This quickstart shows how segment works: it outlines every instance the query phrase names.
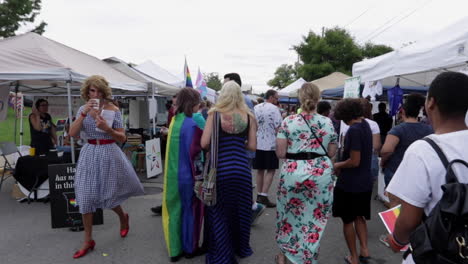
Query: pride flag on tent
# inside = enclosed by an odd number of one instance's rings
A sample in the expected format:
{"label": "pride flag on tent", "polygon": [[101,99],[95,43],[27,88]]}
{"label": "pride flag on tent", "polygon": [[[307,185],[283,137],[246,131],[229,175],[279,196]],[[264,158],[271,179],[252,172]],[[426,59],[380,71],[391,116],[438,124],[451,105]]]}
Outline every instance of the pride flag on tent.
{"label": "pride flag on tent", "polygon": [[193,88],[193,86],[190,73],[187,63],[187,60],[185,59],[184,71],[185,79],[185,87],[189,87]]}
{"label": "pride flag on tent", "polygon": [[207,90],[207,86],[199,67],[198,71],[196,83],[197,90],[200,92],[202,98],[206,96],[208,91]]}

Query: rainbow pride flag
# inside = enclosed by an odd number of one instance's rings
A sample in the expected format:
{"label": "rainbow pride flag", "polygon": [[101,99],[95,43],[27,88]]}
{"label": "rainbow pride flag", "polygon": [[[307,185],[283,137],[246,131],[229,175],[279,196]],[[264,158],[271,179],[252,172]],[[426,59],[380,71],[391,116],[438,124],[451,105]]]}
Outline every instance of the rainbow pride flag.
{"label": "rainbow pride flag", "polygon": [[193,191],[194,183],[194,173],[195,169],[194,162],[201,152],[200,142],[204,123],[200,124],[194,118],[186,117],[184,113],[178,113],[171,121],[167,138],[166,158],[165,162],[163,198],[162,207],[162,218],[164,235],[168,251],[170,257],[174,257],[178,256],[183,252],[188,253],[192,253],[200,246],[202,223],[203,223],[204,207],[200,200],[196,198]]}
{"label": "rainbow pride flag", "polygon": [[[388,232],[392,234],[394,231],[396,221],[400,213],[401,205],[399,205],[379,213],[379,215],[383,222]],[[409,246],[405,246],[404,248],[399,251],[406,251],[408,247]]]}
{"label": "rainbow pride flag", "polygon": [[190,73],[187,62],[186,58],[185,60],[184,71],[186,83],[185,81],[185,87],[189,87],[193,88],[193,86]]}
{"label": "rainbow pride flag", "polygon": [[70,205],[74,206],[75,208],[77,206],[76,199],[70,199],[69,201]]}

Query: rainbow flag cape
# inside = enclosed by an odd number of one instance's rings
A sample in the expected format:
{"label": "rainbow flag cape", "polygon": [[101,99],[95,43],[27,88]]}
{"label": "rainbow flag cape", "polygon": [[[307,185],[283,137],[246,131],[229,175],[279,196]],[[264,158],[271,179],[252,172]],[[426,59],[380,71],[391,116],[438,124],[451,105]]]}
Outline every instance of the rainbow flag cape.
{"label": "rainbow flag cape", "polygon": [[163,230],[168,251],[170,257],[178,256],[183,252],[188,253],[192,253],[199,247],[200,241],[204,210],[203,204],[195,195],[193,191],[197,157],[202,157],[200,143],[202,133],[201,126],[192,118],[187,117],[182,113],[178,113],[172,120],[169,129],[166,152],[162,213]]}
{"label": "rainbow flag cape", "polygon": [[184,71],[185,77],[185,87],[189,87],[193,88],[193,86],[190,73],[187,63],[187,60],[185,59]]}

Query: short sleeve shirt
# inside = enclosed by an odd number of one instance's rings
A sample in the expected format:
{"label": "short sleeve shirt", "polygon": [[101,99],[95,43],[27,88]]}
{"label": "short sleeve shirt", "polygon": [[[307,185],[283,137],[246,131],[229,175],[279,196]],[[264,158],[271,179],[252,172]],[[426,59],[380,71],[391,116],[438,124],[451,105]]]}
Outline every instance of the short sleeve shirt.
{"label": "short sleeve shirt", "polygon": [[386,164],[386,168],[394,172],[396,171],[401,162],[406,151],[411,144],[417,140],[422,138],[433,133],[433,129],[429,125],[421,123],[409,123],[405,122],[398,125],[391,129],[388,133],[389,135],[393,135],[399,138],[399,142],[395,149],[394,153],[390,157]]}
{"label": "short sleeve shirt", "polygon": [[[427,142],[419,140],[411,145],[406,151],[402,160],[389,185],[386,190],[399,198],[412,205],[424,209],[425,215],[429,214],[441,198],[443,193],[441,187],[445,182],[446,171],[437,154]],[[461,131],[438,135],[430,135],[429,137],[435,141],[443,151],[449,161],[456,159],[468,160],[468,130]],[[454,165],[455,174],[460,182],[464,183],[468,183],[468,170],[465,166],[458,165]],[[411,256],[402,263],[414,263]]]}
{"label": "short sleeve shirt", "polygon": [[270,103],[266,102],[255,106],[254,108],[255,116],[257,120],[258,127],[257,132],[257,149],[265,151],[274,151],[276,147],[276,131],[279,127],[281,125],[282,119],[279,109],[274,105]]}
{"label": "short sleeve shirt", "polygon": [[371,175],[372,144],[372,133],[369,124],[364,119],[362,122],[353,124],[348,130],[346,134],[344,143],[343,160],[347,160],[350,156],[351,151],[360,151],[360,165],[355,168],[346,168],[341,170],[336,186],[337,187],[347,192],[351,192],[355,193],[360,192],[367,192],[372,191],[373,179]]}

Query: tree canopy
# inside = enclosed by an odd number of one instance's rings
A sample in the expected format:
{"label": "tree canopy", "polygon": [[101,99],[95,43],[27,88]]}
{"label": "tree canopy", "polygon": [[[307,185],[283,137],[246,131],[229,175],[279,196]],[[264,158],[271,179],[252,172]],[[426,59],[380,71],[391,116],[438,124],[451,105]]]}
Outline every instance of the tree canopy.
{"label": "tree canopy", "polygon": [[279,88],[281,89],[287,86],[296,80],[297,73],[295,69],[292,65],[284,64],[277,68],[275,72],[275,76],[273,79],[269,80],[267,84],[270,86]]}
{"label": "tree canopy", "polygon": [[[18,29],[22,26],[28,26],[34,23],[38,14],[39,14],[41,7],[41,0],[5,0],[0,3],[0,38],[5,38],[15,36]],[[30,31],[40,34],[44,33],[46,25],[48,24],[43,21],[38,25],[34,26],[35,28]]]}
{"label": "tree canopy", "polygon": [[[393,50],[391,47],[383,45],[376,45],[368,42],[364,46],[360,46],[354,39],[348,31],[342,28],[336,27],[335,28],[327,29],[320,35],[310,31],[298,45],[292,46],[299,56],[300,62],[295,66],[284,64],[277,68],[274,78],[268,81],[268,85],[279,88],[283,88],[300,77],[307,81],[311,81],[328,75],[336,71],[351,75],[352,65],[366,58],[372,58],[384,54]],[[296,74],[291,74],[293,69]]]}
{"label": "tree canopy", "polygon": [[215,72],[211,72],[213,73],[206,73],[204,74],[207,86],[208,87],[217,91],[221,90],[222,86],[222,83],[219,77],[219,74]]}

